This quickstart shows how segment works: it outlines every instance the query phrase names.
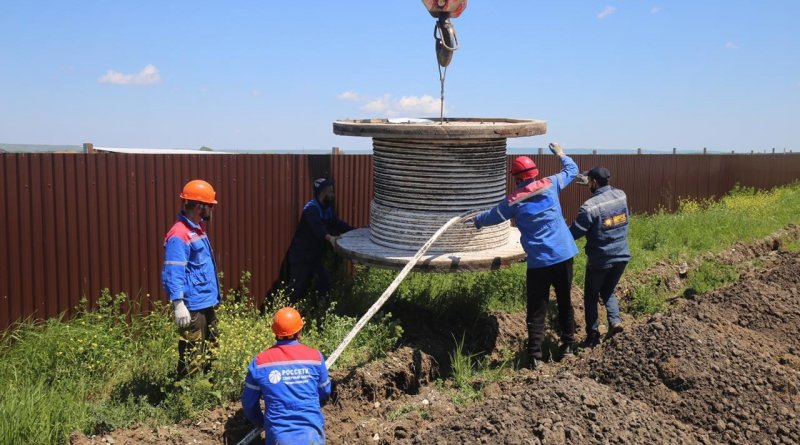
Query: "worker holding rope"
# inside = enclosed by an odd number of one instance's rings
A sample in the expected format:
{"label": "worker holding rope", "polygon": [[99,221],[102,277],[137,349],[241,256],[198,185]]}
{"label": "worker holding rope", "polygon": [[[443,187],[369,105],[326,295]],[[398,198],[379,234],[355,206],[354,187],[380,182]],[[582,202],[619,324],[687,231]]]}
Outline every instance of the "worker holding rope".
{"label": "worker holding rope", "polygon": [[[299,342],[303,321],[298,311],[290,307],[284,307],[274,314],[272,329],[278,341],[275,345],[257,355],[249,365],[242,397],[243,411],[248,420],[257,427],[264,427],[267,445],[317,445],[325,443],[324,422],[321,406],[330,396],[331,384],[324,358],[320,351],[304,345]],[[264,400],[266,410],[262,413],[259,403],[260,398]]]}
{"label": "worker holding rope", "polygon": [[552,142],[549,146],[552,153],[561,157],[562,169],[559,173],[537,180],[538,170],[533,160],[525,156],[517,157],[513,162],[511,172],[517,182],[517,189],[496,207],[481,213],[469,221],[477,228],[499,224],[514,217],[521,234],[521,243],[527,255],[527,315],[529,367],[533,369],[541,368],[543,358],[542,349],[549,296],[551,286],[555,289],[558,308],[558,320],[561,338],[561,353],[565,356],[574,354],[575,326],[574,311],[571,304],[570,292],[573,276],[573,257],[579,252],[563,216],[558,194],[578,175],[578,168],[574,161],[566,155],[559,144]]}

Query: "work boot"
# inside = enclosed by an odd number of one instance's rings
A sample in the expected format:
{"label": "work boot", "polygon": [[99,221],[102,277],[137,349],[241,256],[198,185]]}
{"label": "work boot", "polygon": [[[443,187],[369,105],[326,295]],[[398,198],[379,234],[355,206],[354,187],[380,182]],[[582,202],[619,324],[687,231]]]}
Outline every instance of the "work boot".
{"label": "work boot", "polygon": [[588,348],[593,348],[600,345],[601,341],[600,333],[596,331],[592,331],[594,332],[589,333],[583,343],[583,347]]}
{"label": "work boot", "polygon": [[609,323],[609,329],[607,334],[607,338],[610,338],[616,334],[624,331],[624,325],[622,321],[614,323]]}
{"label": "work boot", "polygon": [[563,358],[572,357],[577,352],[577,348],[575,344],[573,343],[566,343],[561,346],[561,353]]}
{"label": "work boot", "polygon": [[544,362],[540,359],[535,358],[531,357],[528,364],[528,369],[536,371],[537,370],[542,370],[540,369],[544,367]]}

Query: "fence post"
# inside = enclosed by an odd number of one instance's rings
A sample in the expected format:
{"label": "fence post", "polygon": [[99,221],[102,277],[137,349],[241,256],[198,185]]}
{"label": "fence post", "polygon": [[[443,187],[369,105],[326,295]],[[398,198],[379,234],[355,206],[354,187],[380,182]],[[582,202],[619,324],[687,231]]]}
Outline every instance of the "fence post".
{"label": "fence post", "polygon": [[93,143],[84,143],[83,146],[83,152],[89,154],[95,153],[94,152]]}
{"label": "fence post", "polygon": [[593,155],[597,155],[597,150],[595,149],[593,149],[592,153]]}
{"label": "fence post", "polygon": [[704,155],[707,154],[707,149],[705,146],[703,149],[703,153]]}
{"label": "fence post", "polygon": [[675,147],[673,147],[672,152],[672,153],[674,156],[677,152],[677,148]]}
{"label": "fence post", "polygon": [[637,155],[641,155],[642,154],[642,150],[641,148],[637,148]]}
{"label": "fence post", "polygon": [[540,147],[539,146],[537,154],[539,155],[543,155],[543,149],[544,148]]}

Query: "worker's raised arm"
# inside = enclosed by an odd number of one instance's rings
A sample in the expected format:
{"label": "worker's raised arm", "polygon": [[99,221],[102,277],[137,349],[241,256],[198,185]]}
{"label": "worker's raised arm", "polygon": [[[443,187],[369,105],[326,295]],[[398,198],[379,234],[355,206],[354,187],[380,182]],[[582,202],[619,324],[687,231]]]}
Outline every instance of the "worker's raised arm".
{"label": "worker's raised arm", "polygon": [[557,188],[559,192],[572,182],[579,173],[578,165],[568,156],[564,152],[563,148],[557,143],[550,143],[549,148],[552,153],[560,157],[562,164],[562,169],[558,174],[554,175]]}

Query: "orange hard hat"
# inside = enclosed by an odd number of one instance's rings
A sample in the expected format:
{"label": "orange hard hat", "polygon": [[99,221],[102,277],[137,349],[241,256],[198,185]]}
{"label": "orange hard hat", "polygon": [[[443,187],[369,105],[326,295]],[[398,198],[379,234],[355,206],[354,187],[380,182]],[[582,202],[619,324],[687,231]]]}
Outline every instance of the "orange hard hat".
{"label": "orange hard hat", "polygon": [[519,180],[525,180],[534,178],[539,174],[538,169],[533,160],[526,156],[520,156],[515,159],[512,164],[511,172],[514,177]]}
{"label": "orange hard hat", "polygon": [[192,201],[196,201],[208,204],[217,204],[218,202],[215,198],[216,194],[212,186],[207,182],[203,180],[192,180],[185,185],[180,196],[181,199]]}
{"label": "orange hard hat", "polygon": [[304,323],[298,311],[291,307],[285,307],[278,310],[275,314],[273,319],[272,330],[277,337],[286,337],[291,336],[300,331],[303,327]]}

